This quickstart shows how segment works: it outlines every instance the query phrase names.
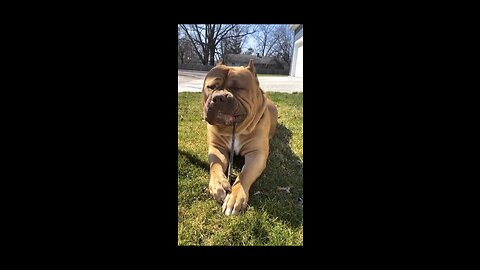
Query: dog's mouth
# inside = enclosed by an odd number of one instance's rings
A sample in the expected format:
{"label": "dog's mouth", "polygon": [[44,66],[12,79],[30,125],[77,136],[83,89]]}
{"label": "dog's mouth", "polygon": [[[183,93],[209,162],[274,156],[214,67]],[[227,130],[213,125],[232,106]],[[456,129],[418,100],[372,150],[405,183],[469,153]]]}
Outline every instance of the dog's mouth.
{"label": "dog's mouth", "polygon": [[206,106],[204,113],[204,118],[209,124],[214,125],[232,126],[234,123],[238,123],[242,122],[245,118],[246,114],[242,113],[242,110],[236,106],[236,109],[231,110],[227,108],[222,108],[215,106]]}
{"label": "dog's mouth", "polygon": [[231,125],[236,122],[236,117],[238,116],[227,114],[225,114],[221,112],[218,112],[217,117],[224,121],[224,124],[228,126]]}
{"label": "dog's mouth", "polygon": [[234,124],[235,123],[239,123],[244,120],[244,115],[235,115],[227,113],[221,112],[223,111],[219,111],[216,113],[208,113],[214,111],[212,110],[208,110],[205,119],[209,124],[214,125],[219,125],[230,126]]}

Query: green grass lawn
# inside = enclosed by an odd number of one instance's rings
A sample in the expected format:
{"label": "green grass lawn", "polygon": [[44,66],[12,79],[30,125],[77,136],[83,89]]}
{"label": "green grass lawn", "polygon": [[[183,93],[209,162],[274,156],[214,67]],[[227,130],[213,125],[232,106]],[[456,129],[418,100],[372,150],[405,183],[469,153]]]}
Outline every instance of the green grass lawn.
{"label": "green grass lawn", "polygon": [[[237,216],[225,216],[221,211],[221,205],[214,200],[208,192],[208,186],[209,178],[206,136],[206,122],[202,121],[201,100],[201,93],[185,92],[178,92],[178,245],[186,245],[257,246],[303,246],[303,93],[294,94],[274,92],[267,93],[277,106],[279,113],[277,132],[270,142],[270,153],[267,163],[267,168],[254,184],[250,190],[249,206],[246,211]],[[243,164],[243,159],[236,156],[233,169],[234,175],[238,174]]]}

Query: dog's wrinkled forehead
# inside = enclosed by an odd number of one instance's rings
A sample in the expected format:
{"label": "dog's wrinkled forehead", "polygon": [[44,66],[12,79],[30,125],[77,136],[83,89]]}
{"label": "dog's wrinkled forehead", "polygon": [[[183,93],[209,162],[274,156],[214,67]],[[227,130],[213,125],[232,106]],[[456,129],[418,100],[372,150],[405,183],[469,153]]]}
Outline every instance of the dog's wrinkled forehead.
{"label": "dog's wrinkled forehead", "polygon": [[224,65],[220,65],[215,67],[208,72],[206,76],[205,82],[205,86],[215,85],[218,87],[224,87],[228,88],[233,87],[245,87],[245,86],[253,81],[252,76],[249,70],[243,67],[229,67]]}
{"label": "dog's wrinkled forehead", "polygon": [[220,65],[213,68],[207,73],[206,77],[209,78],[213,78],[217,77],[224,78],[228,75],[229,69],[228,67],[223,65]]}
{"label": "dog's wrinkled forehead", "polygon": [[207,73],[207,74],[205,78],[204,85],[204,87],[214,89],[221,87],[222,87],[228,75],[228,68],[225,66],[217,66],[213,68]]}

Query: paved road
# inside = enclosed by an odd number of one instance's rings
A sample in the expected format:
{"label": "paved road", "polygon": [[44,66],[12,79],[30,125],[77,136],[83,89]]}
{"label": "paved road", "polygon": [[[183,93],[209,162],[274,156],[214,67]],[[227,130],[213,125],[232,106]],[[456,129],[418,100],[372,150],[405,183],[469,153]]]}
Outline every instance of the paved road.
{"label": "paved road", "polygon": [[[260,83],[261,88],[265,91],[277,92],[303,92],[303,78],[297,78],[289,76],[258,76]],[[178,91],[201,92],[204,78],[207,72],[202,71],[182,70],[178,69]]]}

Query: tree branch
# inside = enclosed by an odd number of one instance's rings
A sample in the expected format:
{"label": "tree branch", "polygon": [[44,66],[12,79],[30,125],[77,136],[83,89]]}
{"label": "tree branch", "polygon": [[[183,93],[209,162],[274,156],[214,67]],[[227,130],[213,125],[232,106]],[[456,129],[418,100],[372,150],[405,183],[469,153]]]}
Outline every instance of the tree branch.
{"label": "tree branch", "polygon": [[[199,51],[195,43],[199,43],[199,41],[196,41],[190,34],[187,28],[184,24],[181,24],[180,26],[184,31],[189,39],[192,43],[196,53],[202,63],[202,64],[206,64],[202,56],[202,55]],[[198,30],[198,28],[195,29]],[[198,31],[197,32],[198,34]]]}

